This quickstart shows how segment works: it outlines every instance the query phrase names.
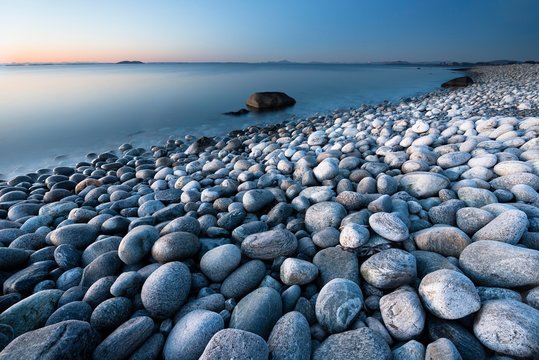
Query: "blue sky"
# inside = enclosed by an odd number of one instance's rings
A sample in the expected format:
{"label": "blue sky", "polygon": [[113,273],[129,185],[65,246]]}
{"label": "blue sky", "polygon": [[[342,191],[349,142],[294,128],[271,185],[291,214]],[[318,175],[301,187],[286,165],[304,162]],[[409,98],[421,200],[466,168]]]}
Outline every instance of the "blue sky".
{"label": "blue sky", "polygon": [[360,62],[394,60],[423,61],[443,60],[476,61],[499,59],[539,60],[539,0],[379,0],[373,1],[351,0],[275,0],[269,1],[241,0],[157,0],[153,1],[125,0],[101,0],[91,1],[69,0],[0,0],[0,63],[14,62],[69,61],[117,61],[127,59],[149,61],[261,61],[286,59],[294,61]]}

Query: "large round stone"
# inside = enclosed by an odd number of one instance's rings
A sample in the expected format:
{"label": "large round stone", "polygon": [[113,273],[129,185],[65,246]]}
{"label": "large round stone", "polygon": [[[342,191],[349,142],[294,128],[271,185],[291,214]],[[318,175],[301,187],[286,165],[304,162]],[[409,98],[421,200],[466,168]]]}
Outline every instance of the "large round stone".
{"label": "large round stone", "polygon": [[374,231],[379,235],[391,241],[400,242],[408,239],[409,235],[408,227],[406,225],[399,217],[396,213],[390,213],[381,212],[373,214],[369,218],[369,224]]}
{"label": "large round stone", "polygon": [[471,243],[471,239],[461,230],[455,227],[442,225],[438,225],[413,233],[412,235],[418,248],[422,250],[435,252],[445,256],[450,256],[459,257],[462,251]]}
{"label": "large round stone", "polygon": [[313,281],[317,278],[318,274],[318,270],[317,266],[307,261],[299,259],[293,258],[287,258],[282,264],[280,268],[280,277],[282,282],[287,285],[304,285],[309,283]]}
{"label": "large round stone", "polygon": [[155,241],[159,238],[159,231],[151,225],[140,225],[131,230],[121,241],[118,250],[118,255],[123,262],[129,265],[138,263],[149,254]]}
{"label": "large round stone", "polygon": [[459,259],[460,267],[475,283],[486,286],[497,286],[509,288],[525,286],[535,286],[539,285],[539,278],[536,271],[539,267],[539,251],[520,247],[497,241],[479,241],[473,243],[464,249]]}
{"label": "large round stone", "polygon": [[338,227],[343,219],[347,214],[346,209],[341,204],[334,202],[321,202],[313,205],[308,208],[305,215],[305,226],[308,231],[312,233],[322,230],[328,227]]}
{"label": "large round stone", "polygon": [[318,321],[328,332],[333,333],[341,332],[347,329],[360,311],[363,306],[363,296],[359,287],[356,283],[349,280],[339,278],[330,281],[322,288],[317,298],[315,309],[316,317]]}
{"label": "large round stone", "polygon": [[259,212],[271,204],[274,200],[274,196],[272,192],[266,189],[254,189],[246,192],[243,196],[242,202],[244,207],[246,211],[253,213]]}
{"label": "large round stone", "polygon": [[220,291],[226,298],[234,298],[237,300],[241,298],[256,288],[257,288],[266,274],[266,268],[264,264],[261,260],[252,260],[247,262],[238,268],[225,278],[221,286]]}
{"label": "large round stone", "polygon": [[331,247],[321,250],[313,257],[313,264],[316,265],[319,270],[319,278],[322,286],[334,279],[339,278],[347,279],[359,284],[359,268],[357,256],[353,253],[338,247]]}
{"label": "large round stone", "polygon": [[69,244],[75,246],[76,248],[83,249],[85,248],[93,242],[94,242],[97,237],[98,233],[98,229],[96,226],[85,224],[69,224],[71,225],[66,225],[54,230],[50,234],[50,240],[52,244],[58,246],[62,244]]}
{"label": "large round stone", "polygon": [[171,331],[164,346],[163,353],[165,360],[177,359],[196,360],[202,355],[207,344],[216,333],[224,328],[224,322],[222,317],[218,314],[214,312],[206,310],[194,310],[183,317],[178,321]]}
{"label": "large round stone", "polygon": [[221,282],[233,271],[238,267],[241,261],[241,250],[236,245],[230,244],[225,244],[210,250],[203,255],[200,261],[200,269],[209,279],[215,282]]}
{"label": "large round stone", "polygon": [[450,183],[448,178],[440,174],[428,172],[414,172],[403,175],[400,181],[400,186],[411,195],[417,198],[424,198],[438,195],[439,191],[448,187]]}
{"label": "large round stone", "polygon": [[262,337],[250,332],[237,329],[227,328],[216,333],[209,342],[199,360],[230,359],[268,359],[269,353],[268,346]]}
{"label": "large round stone", "polygon": [[288,256],[295,253],[298,244],[295,235],[286,229],[278,229],[250,235],[245,238],[241,245],[241,249],[244,254],[250,258],[268,260],[281,256]]}
{"label": "large round stone", "polygon": [[171,262],[161,266],[150,275],[144,283],[142,288],[141,295],[142,302],[145,308],[155,317],[166,318],[172,316],[183,304],[186,300],[190,290],[191,282],[191,275],[187,266],[180,262]]}
{"label": "large round stone", "polygon": [[379,304],[382,317],[386,328],[392,337],[400,341],[407,341],[419,335],[424,330],[426,315],[419,298],[415,291],[410,288],[401,288],[382,297]]}
{"label": "large round stone", "polygon": [[151,251],[152,257],[160,263],[183,260],[195,256],[198,252],[200,248],[200,239],[195,235],[188,232],[172,232],[160,237],[153,245]]}
{"label": "large round stone", "polygon": [[41,359],[45,360],[60,359],[87,359],[91,358],[92,353],[99,341],[99,336],[95,330],[86,321],[71,320],[67,320],[32,331],[28,332],[17,337],[0,353],[0,359],[4,360],[13,359],[24,359],[28,360]]}
{"label": "large round stone", "polygon": [[471,280],[461,273],[456,271],[443,269],[427,274],[422,280],[419,287],[419,292],[424,305],[431,313],[440,318],[452,320],[462,318],[477,311],[481,306],[481,302],[477,290]]}
{"label": "large round stone", "polygon": [[232,313],[230,321],[230,328],[234,328],[242,330],[249,331],[267,339],[273,327],[282,314],[282,303],[280,294],[272,288],[267,287],[263,287],[255,290],[246,296],[237,304]]}
{"label": "large round stone", "polygon": [[382,336],[369,328],[364,327],[356,330],[348,331],[337,334],[330,335],[314,352],[312,360],[325,360],[329,359],[336,360],[362,359],[383,360],[390,360],[392,356],[389,346]]}
{"label": "large round stone", "polygon": [[481,309],[476,315],[473,329],[474,333],[481,343],[493,351],[520,358],[535,358],[539,353],[539,311],[529,306],[518,301],[510,300],[492,300],[484,303]]}
{"label": "large round stone", "polygon": [[415,257],[409,253],[399,249],[390,249],[377,253],[369,258],[361,265],[360,270],[362,277],[370,284],[381,289],[391,289],[411,282],[417,277],[416,261]]}
{"label": "large round stone", "polygon": [[129,320],[117,328],[100,343],[95,350],[93,356],[94,359],[102,359],[119,360],[127,358],[149,338],[153,331],[155,325],[153,319],[147,316],[138,316]]}
{"label": "large round stone", "polygon": [[304,316],[300,313],[296,311],[291,311],[280,318],[275,325],[268,340],[268,344],[271,358],[275,360],[309,360],[311,352],[311,337],[309,324]]}
{"label": "large round stone", "polygon": [[499,215],[475,233],[472,238],[473,241],[489,240],[505,242],[514,245],[518,243],[523,234],[527,230],[528,224],[528,219],[526,214],[522,211],[514,209],[516,210],[511,210],[505,211]]}

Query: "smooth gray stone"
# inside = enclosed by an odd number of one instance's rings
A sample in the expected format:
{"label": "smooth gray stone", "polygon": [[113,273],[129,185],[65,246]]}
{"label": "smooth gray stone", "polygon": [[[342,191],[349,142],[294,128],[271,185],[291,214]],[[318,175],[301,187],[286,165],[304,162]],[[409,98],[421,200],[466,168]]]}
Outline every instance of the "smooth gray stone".
{"label": "smooth gray stone", "polygon": [[218,313],[225,309],[225,299],[223,295],[218,293],[215,293],[192,300],[183,305],[174,317],[174,321],[177,323],[180,319],[189,313],[196,310],[207,310]]}
{"label": "smooth gray stone", "polygon": [[122,266],[122,262],[119,257],[117,251],[111,251],[106,253],[99,256],[88,265],[84,269],[80,285],[87,287],[89,287],[98,280],[104,277],[117,275],[121,270]]}
{"label": "smooth gray stone", "polygon": [[519,292],[512,290],[504,288],[488,287],[476,287],[481,300],[481,302],[492,300],[499,300],[504,299],[509,300],[522,301],[522,297]]}
{"label": "smooth gray stone", "polygon": [[171,262],[161,266],[150,275],[143,285],[141,292],[142,303],[147,310],[155,317],[162,318],[173,316],[186,301],[190,290],[191,282],[191,274],[187,266],[180,262]]}
{"label": "smooth gray stone", "polygon": [[96,241],[88,246],[83,252],[81,257],[82,265],[86,266],[89,264],[99,256],[105,253],[112,251],[117,251],[122,238],[118,236],[112,236]]}
{"label": "smooth gray stone", "polygon": [[210,250],[203,255],[200,261],[200,269],[212,282],[221,282],[238,267],[241,261],[241,252],[240,248],[232,244],[225,244]]}
{"label": "smooth gray stone", "polygon": [[445,338],[441,338],[427,345],[426,350],[425,356],[425,360],[436,360],[440,359],[449,360],[462,360],[462,358],[458,351],[454,345],[451,341]]}
{"label": "smooth gray stone", "polygon": [[93,328],[101,332],[109,332],[128,320],[131,314],[131,308],[132,304],[130,300],[124,297],[114,297],[104,301],[97,306],[96,307],[91,314],[90,323]]}
{"label": "smooth gray stone", "polygon": [[448,269],[456,271],[460,271],[460,269],[452,263],[445,257],[435,252],[418,250],[419,251],[412,251],[411,254],[415,256],[416,260],[418,278],[422,279],[426,275],[437,270],[444,269]]}
{"label": "smooth gray stone", "polygon": [[241,251],[247,256],[254,259],[270,260],[281,256],[289,256],[295,253],[298,245],[295,235],[286,229],[278,229],[250,235],[245,238],[241,244]]}
{"label": "smooth gray stone", "polygon": [[164,346],[163,355],[165,360],[174,359],[197,360],[202,354],[207,344],[216,333],[224,328],[224,322],[222,317],[217,313],[206,310],[194,310],[183,317],[178,321],[171,331]]}
{"label": "smooth gray stone", "polygon": [[89,322],[92,312],[92,308],[88,303],[81,301],[74,301],[60,307],[50,316],[45,324],[47,326],[58,323],[68,320],[77,320]]}
{"label": "smooth gray stone", "polygon": [[428,334],[430,339],[434,341],[443,338],[449,339],[457,349],[464,360],[483,360],[488,358],[484,347],[473,334],[471,330],[467,330],[464,326],[455,321],[447,321],[431,318],[428,324]]}
{"label": "smooth gray stone", "polygon": [[129,360],[155,360],[159,358],[165,342],[165,338],[163,334],[157,333],[149,337],[129,358]]}
{"label": "smooth gray stone", "polygon": [[312,236],[312,240],[315,245],[321,248],[326,248],[333,247],[339,244],[340,231],[333,227],[329,227],[313,234]]}
{"label": "smooth gray stone", "polygon": [[523,234],[527,230],[528,224],[528,219],[525,213],[519,210],[508,210],[499,215],[475,233],[472,238],[473,241],[490,240],[495,241],[499,241],[514,245],[518,243]]}
{"label": "smooth gray stone", "polygon": [[82,300],[86,302],[95,308],[99,304],[112,296],[110,292],[110,288],[117,278],[116,276],[108,276],[99,279],[88,288]]}
{"label": "smooth gray stone", "polygon": [[160,263],[183,260],[195,256],[198,252],[200,248],[200,242],[197,236],[191,233],[185,232],[174,232],[165,235],[156,240],[152,247],[151,252],[152,257]]}
{"label": "smooth gray stone", "polygon": [[22,249],[17,249],[2,247],[0,247],[0,271],[11,270],[22,268],[27,262],[29,258],[28,252]]}
{"label": "smooth gray stone", "polygon": [[61,297],[58,302],[58,307],[61,307],[69,303],[76,301],[82,301],[83,298],[85,294],[88,289],[85,287],[79,286],[75,286],[65,291],[63,295]]}
{"label": "smooth gray stone", "polygon": [[43,248],[47,246],[46,238],[43,234],[37,233],[32,233],[26,234],[21,235],[14,240],[9,244],[9,248],[14,248],[28,250],[38,250]]}
{"label": "smooth gray stone", "polygon": [[356,255],[350,252],[344,250],[338,247],[331,247],[321,250],[313,257],[313,264],[317,266],[319,270],[319,277],[321,286],[323,286],[333,279],[340,278],[347,279],[359,284],[359,270],[358,259]]}
{"label": "smooth gray stone", "polygon": [[422,280],[419,287],[419,294],[427,310],[439,318],[452,320],[462,318],[477,311],[481,306],[481,302],[478,294],[473,282],[462,273],[447,269],[443,269],[427,274]]}
{"label": "smooth gray stone", "polygon": [[457,227],[464,231],[467,235],[471,236],[480,229],[486,225],[496,217],[494,215],[484,210],[476,208],[467,207],[458,210],[456,214],[456,223]]}
{"label": "smooth gray stone", "polygon": [[130,271],[128,272],[124,272],[120,274],[110,289],[110,293],[114,296],[121,297],[119,296],[124,296],[129,298],[134,296],[140,292],[144,279],[138,272],[134,271]]}
{"label": "smooth gray stone", "polygon": [[271,204],[274,200],[274,196],[272,192],[266,189],[254,189],[246,192],[243,196],[242,202],[244,207],[247,212],[256,213],[262,210]]}
{"label": "smooth gray stone", "polygon": [[469,187],[462,187],[457,190],[459,199],[465,202],[468,207],[476,208],[480,208],[486,205],[494,203],[498,203],[496,195],[488,190],[484,189]]}
{"label": "smooth gray stone", "polygon": [[17,337],[22,334],[40,327],[44,325],[46,321],[56,309],[57,304],[59,299],[64,292],[60,290],[44,290],[31,295],[15,304],[0,314],[0,323],[9,325],[13,328],[14,336]]}
{"label": "smooth gray stone", "polygon": [[511,288],[523,286],[535,286],[539,285],[539,278],[536,271],[539,267],[539,251],[520,247],[497,241],[479,241],[471,244],[463,251],[459,259],[460,268],[478,285]]}
{"label": "smooth gray stone", "polygon": [[273,327],[282,314],[282,303],[280,294],[272,288],[266,287],[261,287],[248,294],[237,304],[232,313],[230,321],[230,328],[234,328],[242,330],[249,331],[267,339]]}
{"label": "smooth gray stone", "polygon": [[482,344],[493,351],[515,357],[530,358],[536,357],[539,352],[539,310],[520,302],[512,300],[492,300],[484,303],[481,309],[475,317],[473,328],[474,334]]}
{"label": "smooth gray stone", "polygon": [[269,347],[270,355],[273,360],[309,360],[311,352],[311,337],[309,324],[303,315],[295,310],[282,316],[274,326],[267,342]]}
{"label": "smooth gray stone", "polygon": [[3,283],[3,294],[16,293],[27,294],[31,293],[35,285],[44,280],[48,277],[50,271],[56,266],[55,261],[42,261],[31,265],[15,273],[6,279]]}
{"label": "smooth gray stone", "polygon": [[305,260],[298,259],[294,258],[288,258],[281,264],[280,271],[280,278],[282,282],[286,285],[305,285],[313,281],[317,278],[318,274],[318,270],[317,266]]}
{"label": "smooth gray stone", "polygon": [[154,328],[154,321],[149,316],[139,316],[129,320],[116,329],[98,345],[93,354],[93,359],[121,360],[127,358],[149,338]]}
{"label": "smooth gray stone", "polygon": [[328,227],[339,227],[342,220],[347,214],[346,210],[343,205],[335,202],[321,202],[313,205],[308,208],[305,214],[305,226],[307,230],[312,233],[322,230]]}
{"label": "smooth gray stone", "polygon": [[268,346],[262,337],[250,332],[237,329],[228,328],[220,331],[215,334],[209,342],[199,360],[228,359],[236,359],[255,360],[268,359],[269,353]]}
{"label": "smooth gray stone", "polygon": [[57,246],[54,252],[54,258],[59,267],[65,270],[67,270],[78,266],[80,262],[81,255],[80,251],[78,251],[76,247],[70,244],[62,244]]}
{"label": "smooth gray stone", "polygon": [[123,262],[129,265],[138,263],[149,254],[155,241],[159,238],[159,232],[155,227],[148,225],[140,225],[128,232],[127,235],[122,238],[118,248],[118,255]]}
{"label": "smooth gray stone", "polygon": [[379,304],[382,317],[385,326],[390,335],[397,340],[402,341],[410,340],[421,334],[425,325],[426,315],[418,295],[412,288],[400,288],[382,297]]}
{"label": "smooth gray stone", "polygon": [[254,221],[239,226],[232,231],[232,238],[240,243],[247,237],[252,234],[264,232],[268,230],[268,226],[266,222],[258,221]]}
{"label": "smooth gray stone", "polygon": [[71,225],[66,225],[54,230],[50,234],[50,242],[54,245],[58,246],[62,244],[69,244],[79,249],[85,249],[89,245],[95,241],[97,237],[99,229],[95,226],[86,224],[69,224]]}
{"label": "smooth gray stone", "polygon": [[78,267],[65,271],[56,281],[56,288],[63,290],[67,290],[72,287],[79,285],[81,281],[83,273],[83,268]]}
{"label": "smooth gray stone", "polygon": [[423,344],[415,340],[411,340],[403,345],[392,350],[393,360],[424,360],[425,356],[425,348]]}
{"label": "smooth gray stone", "polygon": [[411,195],[417,198],[426,198],[437,195],[439,191],[448,187],[450,183],[448,178],[440,174],[428,172],[412,172],[404,175],[400,180],[400,187]]}
{"label": "smooth gray stone", "polygon": [[234,298],[238,300],[256,288],[260,283],[266,274],[266,268],[264,264],[261,260],[252,260],[242,265],[230,274],[223,282],[219,291],[227,298]]}
{"label": "smooth gray stone", "polygon": [[161,236],[171,233],[176,232],[187,232],[196,235],[200,233],[201,228],[200,224],[198,220],[190,216],[183,216],[170,221],[160,232]]}
{"label": "smooth gray stone", "polygon": [[377,253],[369,258],[361,265],[360,270],[362,277],[370,284],[381,289],[389,289],[408,284],[414,280],[417,276],[416,261],[415,257],[409,253],[399,249],[389,249]]}
{"label": "smooth gray stone", "polygon": [[369,224],[374,232],[388,240],[396,242],[400,242],[405,240],[409,238],[408,228],[404,222],[394,213],[380,212],[374,214],[369,217]]}
{"label": "smooth gray stone", "polygon": [[357,284],[351,280],[337,278],[330,281],[321,289],[316,301],[315,311],[317,320],[324,329],[331,333],[338,333],[347,329],[360,311],[364,304],[362,292]]}
{"label": "smooth gray stone", "polygon": [[462,252],[472,241],[463,231],[455,227],[442,225],[438,225],[413,233],[412,236],[418,249],[422,250],[435,252],[445,256],[453,256],[458,258]]}
{"label": "smooth gray stone", "polygon": [[14,340],[0,353],[0,359],[5,360],[17,359],[34,360],[78,359],[89,359],[95,347],[99,341],[98,335],[86,321],[68,320],[25,333]]}
{"label": "smooth gray stone", "polygon": [[383,360],[390,360],[392,357],[391,351],[387,343],[379,334],[368,328],[360,328],[360,329],[348,331],[331,335],[315,350],[312,359],[315,360],[325,360],[329,359],[336,360],[362,359]]}

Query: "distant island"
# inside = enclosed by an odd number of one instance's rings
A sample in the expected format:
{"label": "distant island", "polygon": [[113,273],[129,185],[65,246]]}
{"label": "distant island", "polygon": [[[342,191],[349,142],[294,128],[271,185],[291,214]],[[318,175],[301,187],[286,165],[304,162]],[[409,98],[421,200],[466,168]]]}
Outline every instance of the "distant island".
{"label": "distant island", "polygon": [[122,61],[115,63],[118,64],[144,64],[144,62],[138,61],[129,61],[125,60],[127,61]]}

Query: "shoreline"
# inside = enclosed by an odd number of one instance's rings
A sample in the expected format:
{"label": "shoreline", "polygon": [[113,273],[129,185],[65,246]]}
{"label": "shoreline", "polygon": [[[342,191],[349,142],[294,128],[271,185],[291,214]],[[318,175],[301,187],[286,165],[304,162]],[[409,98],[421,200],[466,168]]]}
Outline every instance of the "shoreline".
{"label": "shoreline", "polygon": [[[105,152],[76,165],[19,176],[0,183],[0,279],[3,287],[0,309],[0,358],[17,358],[78,356],[82,358],[227,358],[231,357],[321,359],[375,358],[380,359],[416,359],[445,357],[481,360],[502,355],[531,359],[539,353],[539,178],[539,64],[477,67],[469,71],[476,83],[465,88],[433,91],[420,96],[260,127],[252,126],[218,137],[168,141],[145,150],[125,143],[119,147],[120,156]],[[85,340],[75,344],[63,337],[64,332]]]}

